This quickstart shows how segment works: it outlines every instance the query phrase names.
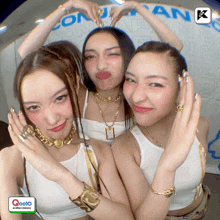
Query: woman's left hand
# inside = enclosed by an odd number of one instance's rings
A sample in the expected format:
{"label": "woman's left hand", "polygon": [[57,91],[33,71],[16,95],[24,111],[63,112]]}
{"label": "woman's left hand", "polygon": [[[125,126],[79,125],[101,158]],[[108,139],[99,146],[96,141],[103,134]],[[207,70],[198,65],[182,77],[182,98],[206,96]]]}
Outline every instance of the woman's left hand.
{"label": "woman's left hand", "polygon": [[111,26],[113,26],[114,27],[119,20],[125,15],[129,13],[130,11],[135,10],[136,10],[136,9],[139,4],[139,2],[135,1],[126,1],[125,3],[119,6],[113,6],[110,11],[110,16],[112,19]]}
{"label": "woman's left hand", "polygon": [[26,121],[23,114],[22,114],[20,110],[18,115],[11,109],[8,115],[9,126],[8,129],[9,133],[14,144],[21,152],[29,163],[40,173],[46,178],[52,181],[59,182],[60,178],[61,180],[64,174],[68,172],[66,168],[56,160],[55,159],[50,153],[45,146],[41,143],[39,139],[33,135],[29,135],[25,138],[26,139],[18,137],[22,134],[24,126],[27,125]]}

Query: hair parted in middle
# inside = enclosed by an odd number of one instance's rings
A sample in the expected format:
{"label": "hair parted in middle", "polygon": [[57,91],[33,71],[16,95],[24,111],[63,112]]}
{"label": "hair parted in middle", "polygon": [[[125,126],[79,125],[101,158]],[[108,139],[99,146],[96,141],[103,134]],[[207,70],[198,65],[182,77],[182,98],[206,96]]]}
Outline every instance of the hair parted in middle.
{"label": "hair parted in middle", "polygon": [[70,57],[66,57],[64,52],[58,53],[63,48],[59,44],[53,43],[56,47],[53,50],[53,45],[45,46],[31,53],[24,58],[18,67],[16,73],[14,81],[14,91],[15,97],[19,100],[20,108],[24,114],[24,115],[28,124],[34,125],[28,118],[24,110],[23,101],[22,99],[21,88],[22,81],[24,77],[38,70],[46,70],[58,76],[64,83],[69,93],[71,102],[74,120],[77,131],[79,131],[79,127],[77,119],[80,115],[80,111],[79,107],[77,91],[76,92],[77,82],[77,75],[80,75],[82,71],[81,64],[81,54],[78,49],[73,44],[71,49],[72,59]]}
{"label": "hair parted in middle", "polygon": [[[135,47],[132,41],[128,35],[123,31],[117,28],[113,27],[104,27],[102,28],[97,28],[90,32],[86,38],[83,45],[82,54],[82,60],[83,76],[83,80],[84,84],[88,89],[90,91],[96,92],[96,88],[94,84],[90,78],[88,73],[85,67],[85,49],[87,42],[90,38],[92,36],[99,33],[108,33],[112,35],[117,41],[121,50],[122,55],[124,63],[124,74],[132,57],[132,56],[135,51]],[[131,109],[126,100],[124,99],[125,119],[125,129],[128,130],[130,129],[132,125],[130,121],[131,118],[133,118],[133,114]],[[122,88],[125,78],[124,76],[123,79],[121,83],[121,88]]]}

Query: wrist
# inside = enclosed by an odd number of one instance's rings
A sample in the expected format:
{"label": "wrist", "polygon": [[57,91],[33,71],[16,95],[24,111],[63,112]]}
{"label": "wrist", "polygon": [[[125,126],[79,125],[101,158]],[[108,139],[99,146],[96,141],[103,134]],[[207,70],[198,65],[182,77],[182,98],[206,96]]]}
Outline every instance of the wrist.
{"label": "wrist", "polygon": [[71,10],[74,6],[73,5],[72,0],[70,0],[66,2],[63,4],[63,6],[67,11]]}
{"label": "wrist", "polygon": [[67,171],[59,181],[56,182],[66,191],[70,198],[76,198],[82,193],[84,186],[83,182],[82,182],[69,171]]}

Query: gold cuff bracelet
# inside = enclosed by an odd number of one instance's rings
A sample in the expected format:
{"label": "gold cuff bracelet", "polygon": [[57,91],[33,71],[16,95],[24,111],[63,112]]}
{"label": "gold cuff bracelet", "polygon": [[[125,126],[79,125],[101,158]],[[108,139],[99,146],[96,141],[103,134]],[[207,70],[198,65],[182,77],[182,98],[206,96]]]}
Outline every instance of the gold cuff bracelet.
{"label": "gold cuff bracelet", "polygon": [[83,181],[84,187],[83,192],[75,199],[71,199],[69,196],[69,198],[72,202],[87,212],[91,212],[92,211],[99,205],[100,201],[100,197],[101,195],[94,189],[90,186],[84,182]]}

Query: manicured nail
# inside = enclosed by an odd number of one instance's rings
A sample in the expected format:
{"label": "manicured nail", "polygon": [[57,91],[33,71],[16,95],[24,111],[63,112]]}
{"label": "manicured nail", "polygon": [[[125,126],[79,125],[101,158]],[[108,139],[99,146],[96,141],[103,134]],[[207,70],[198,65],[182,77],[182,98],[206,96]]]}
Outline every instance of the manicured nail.
{"label": "manicured nail", "polygon": [[8,111],[8,115],[11,119],[12,118],[12,114],[9,112]]}
{"label": "manicured nail", "polygon": [[186,75],[186,70],[183,70],[182,73],[182,77],[185,77]]}
{"label": "manicured nail", "polygon": [[185,82],[188,83],[188,74],[185,78]]}
{"label": "manicured nail", "polygon": [[20,109],[18,113],[21,115],[23,115],[23,113]]}
{"label": "manicured nail", "polygon": [[194,98],[196,101],[197,99],[197,97],[198,93],[195,93]]}
{"label": "manicured nail", "polygon": [[10,123],[9,126],[9,127],[12,132],[12,127]]}
{"label": "manicured nail", "polygon": [[11,110],[13,112],[15,112],[15,109],[11,107],[10,111]]}
{"label": "manicured nail", "polygon": [[178,82],[181,83],[181,77],[178,73]]}

